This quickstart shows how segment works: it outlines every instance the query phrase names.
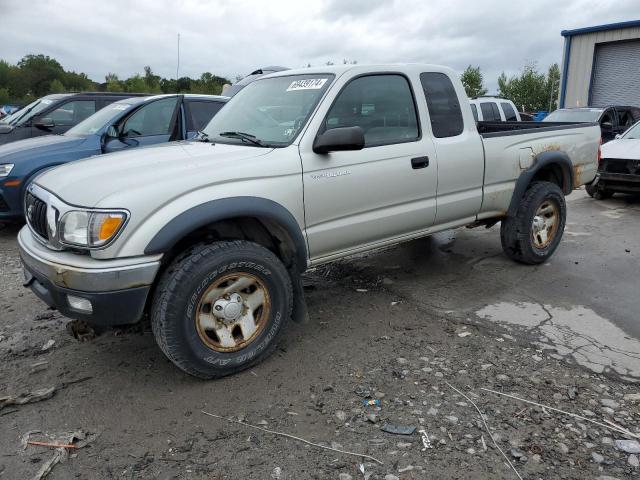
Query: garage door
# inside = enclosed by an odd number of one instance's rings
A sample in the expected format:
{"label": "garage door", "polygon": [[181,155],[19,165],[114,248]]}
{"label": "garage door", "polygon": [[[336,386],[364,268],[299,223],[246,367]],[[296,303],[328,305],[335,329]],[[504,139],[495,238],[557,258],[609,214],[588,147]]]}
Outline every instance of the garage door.
{"label": "garage door", "polygon": [[617,105],[631,105],[640,107],[640,40],[626,42],[610,43],[596,45],[595,62],[593,74],[590,104],[594,106]]}

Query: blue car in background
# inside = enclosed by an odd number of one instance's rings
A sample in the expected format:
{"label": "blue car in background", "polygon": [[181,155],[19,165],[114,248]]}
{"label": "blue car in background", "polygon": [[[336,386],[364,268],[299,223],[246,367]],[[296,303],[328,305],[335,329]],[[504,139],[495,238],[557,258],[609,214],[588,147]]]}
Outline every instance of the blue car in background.
{"label": "blue car in background", "polygon": [[26,187],[37,175],[48,169],[69,162],[97,155],[166,142],[193,138],[222,107],[229,98],[220,96],[185,94],[129,98],[115,102],[103,108],[62,135],[49,135],[14,142],[0,146],[0,221],[24,219],[23,200]]}

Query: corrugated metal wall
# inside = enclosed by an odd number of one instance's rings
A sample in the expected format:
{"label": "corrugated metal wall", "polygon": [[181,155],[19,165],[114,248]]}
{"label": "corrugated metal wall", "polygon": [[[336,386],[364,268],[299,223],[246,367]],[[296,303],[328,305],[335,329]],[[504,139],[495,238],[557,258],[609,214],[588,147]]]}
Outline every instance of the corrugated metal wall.
{"label": "corrugated metal wall", "polygon": [[640,106],[640,40],[600,44],[596,45],[595,61],[592,79],[590,104],[594,106],[619,105],[629,105]]}
{"label": "corrugated metal wall", "polygon": [[[583,106],[587,106],[589,101],[589,87],[591,82],[595,48],[596,44],[601,43],[625,40],[640,39],[640,27],[628,28],[604,31],[575,35],[571,38],[571,46],[567,78],[564,106],[568,107]],[[564,42],[568,41],[567,37]]]}

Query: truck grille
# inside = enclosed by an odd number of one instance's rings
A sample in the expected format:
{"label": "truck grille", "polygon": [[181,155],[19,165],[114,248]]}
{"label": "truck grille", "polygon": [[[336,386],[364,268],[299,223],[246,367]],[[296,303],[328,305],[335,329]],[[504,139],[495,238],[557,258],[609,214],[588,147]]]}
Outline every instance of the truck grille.
{"label": "truck grille", "polygon": [[34,232],[44,239],[49,240],[47,224],[47,204],[29,192],[27,192],[25,199],[25,214],[27,221]]}
{"label": "truck grille", "polygon": [[603,163],[602,170],[609,173],[629,174],[636,175],[640,175],[640,160],[609,159],[603,159]]}

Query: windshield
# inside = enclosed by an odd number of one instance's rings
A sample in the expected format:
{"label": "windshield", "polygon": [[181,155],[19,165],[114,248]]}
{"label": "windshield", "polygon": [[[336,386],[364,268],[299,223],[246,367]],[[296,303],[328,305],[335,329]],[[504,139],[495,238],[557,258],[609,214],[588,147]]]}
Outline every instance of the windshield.
{"label": "windshield", "polygon": [[[203,130],[209,141],[236,144],[242,143],[270,147],[283,147],[291,144],[304,126],[315,107],[333,79],[333,74],[307,74],[261,79],[251,83],[239,92],[217,114]],[[255,140],[250,140],[248,136]]]}
{"label": "windshield", "polygon": [[66,132],[65,135],[79,136],[85,136],[94,134],[98,131],[112,122],[115,118],[120,116],[125,111],[131,109],[131,104],[121,102],[117,102],[105,107],[78,124]]}
{"label": "windshield", "polygon": [[622,138],[627,139],[639,139],[640,141],[640,121],[633,126],[629,128]]}
{"label": "windshield", "polygon": [[7,119],[6,123],[15,126],[21,125],[27,122],[36,115],[45,109],[53,103],[53,100],[44,98],[35,101],[28,105],[11,116],[11,118]]}
{"label": "windshield", "polygon": [[544,122],[597,122],[603,110],[598,109],[563,109],[561,110],[556,110],[543,119]]}

